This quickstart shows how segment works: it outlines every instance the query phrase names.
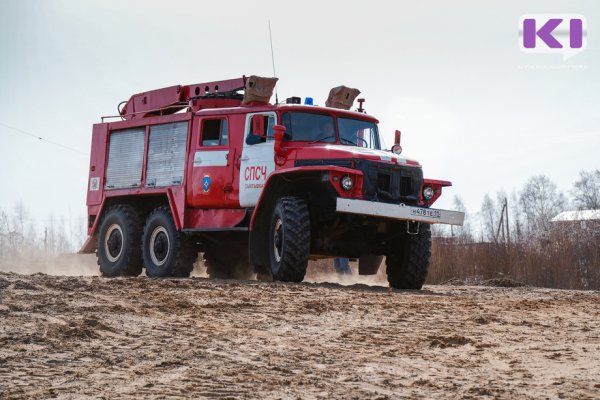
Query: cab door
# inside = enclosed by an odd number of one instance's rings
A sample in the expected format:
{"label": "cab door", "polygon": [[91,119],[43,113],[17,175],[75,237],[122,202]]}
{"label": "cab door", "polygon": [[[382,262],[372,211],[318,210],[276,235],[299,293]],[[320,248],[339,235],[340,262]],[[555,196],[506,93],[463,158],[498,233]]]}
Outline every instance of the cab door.
{"label": "cab door", "polygon": [[[242,154],[240,159],[239,192],[239,202],[242,207],[251,207],[256,205],[264,187],[268,177],[275,169],[274,156],[274,150],[273,129],[277,120],[276,112],[260,112],[258,113],[250,113],[246,115],[244,140]],[[263,116],[263,132],[255,132],[262,138],[252,134],[252,130],[257,129],[252,122],[255,115]]]}
{"label": "cab door", "polygon": [[190,204],[195,207],[208,208],[215,208],[234,207],[236,202],[231,195],[233,188],[233,156],[230,149],[229,130],[229,122],[227,116],[202,117],[199,122],[199,135],[196,143],[193,161],[192,182],[192,194]]}

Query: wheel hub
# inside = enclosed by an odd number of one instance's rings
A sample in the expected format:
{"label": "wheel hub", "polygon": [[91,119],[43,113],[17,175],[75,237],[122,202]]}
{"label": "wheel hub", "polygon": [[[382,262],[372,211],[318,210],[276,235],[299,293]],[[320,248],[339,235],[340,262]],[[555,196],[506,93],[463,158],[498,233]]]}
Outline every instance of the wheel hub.
{"label": "wheel hub", "polygon": [[123,233],[121,227],[117,224],[111,224],[107,230],[105,237],[105,244],[104,242],[105,252],[106,256],[109,261],[114,263],[118,260],[123,250]]}
{"label": "wheel hub", "polygon": [[278,218],[275,223],[274,230],[274,236],[273,240],[275,260],[279,263],[281,261],[281,257],[284,239],[284,233],[282,227],[282,221]]}
{"label": "wheel hub", "polygon": [[163,265],[166,261],[168,257],[170,250],[170,242],[168,234],[165,228],[161,226],[154,229],[151,236],[149,245],[150,255],[152,260],[155,265],[159,266]]}

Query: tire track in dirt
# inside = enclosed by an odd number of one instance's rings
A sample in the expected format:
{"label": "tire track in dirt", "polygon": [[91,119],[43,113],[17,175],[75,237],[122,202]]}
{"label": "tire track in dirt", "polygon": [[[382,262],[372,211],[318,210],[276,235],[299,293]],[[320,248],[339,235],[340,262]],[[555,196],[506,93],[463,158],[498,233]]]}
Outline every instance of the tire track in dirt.
{"label": "tire track in dirt", "polygon": [[127,398],[197,397],[218,398],[396,398],[400,396],[419,398],[444,397],[478,398],[482,396],[532,398],[546,397],[597,398],[600,393],[600,292],[557,291],[544,289],[429,286],[422,291],[398,291],[376,286],[318,283],[289,284],[197,279],[174,279],[70,277],[0,273],[0,398],[96,397]]}

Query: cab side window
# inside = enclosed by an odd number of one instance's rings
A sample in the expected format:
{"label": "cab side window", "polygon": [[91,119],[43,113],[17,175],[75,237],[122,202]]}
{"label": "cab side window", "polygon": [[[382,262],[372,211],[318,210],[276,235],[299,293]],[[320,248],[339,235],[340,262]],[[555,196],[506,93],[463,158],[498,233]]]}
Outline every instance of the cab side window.
{"label": "cab side window", "polygon": [[212,146],[226,146],[228,143],[228,126],[227,119],[209,119],[203,121],[202,126],[201,145],[209,147]]}
{"label": "cab side window", "polygon": [[264,114],[263,116],[264,122],[262,126],[264,127],[264,132],[257,132],[256,131],[257,135],[253,135],[253,125],[250,119],[246,138],[246,144],[252,145],[265,142],[269,140],[272,140],[274,132],[274,125],[276,125],[276,119],[275,115],[271,114]]}

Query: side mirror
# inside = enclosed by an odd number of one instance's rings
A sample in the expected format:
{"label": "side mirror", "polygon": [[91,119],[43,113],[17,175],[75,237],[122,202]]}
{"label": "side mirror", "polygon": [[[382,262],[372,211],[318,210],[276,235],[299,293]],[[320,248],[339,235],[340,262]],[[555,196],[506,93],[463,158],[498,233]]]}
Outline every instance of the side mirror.
{"label": "side mirror", "polygon": [[257,115],[252,116],[251,123],[252,124],[251,129],[252,135],[257,137],[261,137],[261,138],[266,136],[265,123],[265,116],[261,114],[257,114]]}
{"label": "side mirror", "polygon": [[274,133],[274,151],[276,156],[283,157],[284,153],[282,149],[282,145],[286,128],[282,125],[276,125],[273,127]]}

